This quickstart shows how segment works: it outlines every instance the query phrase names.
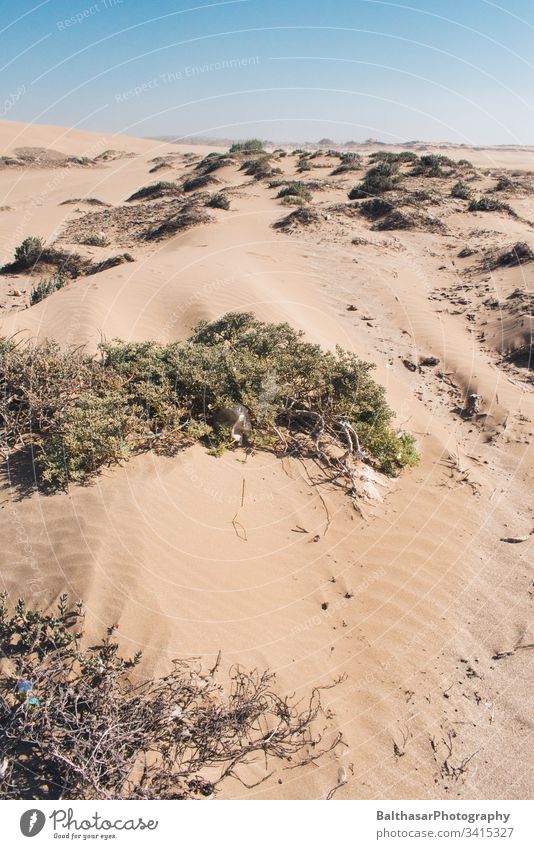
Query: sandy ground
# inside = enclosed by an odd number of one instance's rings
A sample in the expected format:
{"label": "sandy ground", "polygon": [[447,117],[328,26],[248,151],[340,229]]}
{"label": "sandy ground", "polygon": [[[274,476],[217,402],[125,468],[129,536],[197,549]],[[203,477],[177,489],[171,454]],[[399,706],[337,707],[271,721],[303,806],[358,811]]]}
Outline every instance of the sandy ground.
{"label": "sandy ground", "polygon": [[[282,769],[254,791],[228,784],[225,794],[241,798],[325,798],[343,766],[347,780],[335,798],[532,798],[534,575],[532,567],[532,384],[528,371],[504,357],[532,329],[528,300],[534,264],[490,270],[479,259],[521,241],[533,245],[534,195],[526,191],[505,198],[517,214],[466,212],[466,203],[449,199],[450,179],[439,203],[422,210],[445,225],[438,233],[427,227],[377,232],[365,218],[338,208],[365,171],[330,178],[331,167],[295,174],[296,156],[279,161],[286,177],[327,182],[312,198],[320,219],[312,225],[275,231],[270,225],[291,213],[264,180],[256,182],[231,165],[215,174],[232,201],[230,211],[210,210],[212,221],[157,243],[138,242],[131,249],[135,262],[77,280],[29,308],[30,279],[0,275],[0,334],[22,333],[94,349],[101,337],[166,341],[185,337],[200,319],[214,319],[229,310],[252,310],[262,319],[289,322],[326,347],[341,345],[376,363],[376,378],[385,385],[399,424],[416,435],[422,462],[393,482],[383,501],[366,507],[362,518],[340,493],[314,490],[297,462],[236,450],[216,459],[197,446],[172,459],[148,454],[103,473],[93,485],[48,496],[41,491],[21,492],[5,475],[0,497],[0,553],[4,588],[47,607],[64,591],[85,600],[92,634],[116,620],[126,651],[142,649],[151,667],[163,672],[172,657],[195,655],[210,664],[221,649],[225,665],[268,666],[277,673],[279,690],[304,694],[343,675],[344,682],[326,693],[325,740],[341,729],[345,743],[323,760],[296,771]],[[90,167],[44,164],[0,168],[0,263],[9,262],[22,239],[31,234],[98,259],[118,252],[118,246],[82,249],[61,235],[95,209],[82,202],[64,205],[64,200],[93,197],[117,208],[140,186],[191,174],[187,146],[1,122],[0,156],[28,146],[93,158],[107,149],[131,153]],[[477,195],[509,169],[526,181],[534,159],[532,151],[452,151],[478,165]],[[458,414],[469,392],[482,396],[481,414],[469,420]],[[439,358],[439,366],[409,369],[422,355]],[[150,174],[154,158],[164,156],[170,167]],[[477,253],[457,258],[466,245]],[[231,524],[237,515],[246,537]],[[211,149],[189,148],[199,158]],[[516,545],[502,538],[528,537]]]}

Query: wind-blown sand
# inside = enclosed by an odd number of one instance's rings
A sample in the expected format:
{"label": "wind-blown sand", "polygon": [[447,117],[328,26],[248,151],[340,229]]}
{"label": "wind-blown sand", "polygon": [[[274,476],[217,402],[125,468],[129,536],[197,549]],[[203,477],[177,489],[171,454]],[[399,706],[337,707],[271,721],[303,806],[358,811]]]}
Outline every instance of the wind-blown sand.
{"label": "wind-blown sand", "polygon": [[[348,779],[334,798],[534,798],[531,776],[534,573],[532,569],[532,384],[527,370],[503,357],[531,334],[532,264],[479,270],[482,256],[524,241],[533,247],[534,194],[503,197],[520,217],[497,213],[470,213],[443,188],[441,205],[427,204],[420,212],[444,224],[444,229],[370,230],[372,222],[339,207],[366,170],[331,178],[331,167],[295,174],[296,156],[276,162],[290,178],[327,181],[325,189],[312,191],[317,223],[278,231],[270,226],[293,211],[275,198],[278,191],[228,165],[214,175],[231,200],[231,210],[208,209],[211,221],[159,242],[139,242],[129,248],[136,261],[75,281],[27,309],[31,281],[24,275],[0,276],[0,334],[17,333],[95,348],[101,337],[165,342],[186,337],[195,323],[236,310],[253,311],[263,320],[288,322],[325,347],[340,345],[377,364],[375,378],[385,385],[399,424],[416,435],[422,462],[393,481],[383,501],[364,506],[363,518],[340,492],[312,489],[300,463],[237,449],[217,459],[198,446],[171,458],[147,454],[101,474],[94,484],[50,496],[36,489],[28,495],[6,482],[0,496],[2,580],[9,593],[48,606],[64,591],[86,602],[89,628],[94,635],[116,620],[125,652],[143,649],[149,668],[162,673],[175,656],[198,656],[209,665],[221,649],[225,665],[272,667],[281,691],[303,694],[342,675],[346,680],[326,693],[325,740],[341,729],[346,745],[302,770],[283,770],[254,790],[226,784],[227,796],[255,798],[325,798],[343,765]],[[128,153],[91,166],[47,164],[0,168],[0,263],[8,263],[21,239],[33,234],[97,260],[121,252],[117,234],[109,248],[81,247],[61,236],[87,213],[100,214],[101,207],[65,200],[95,198],[116,208],[141,186],[192,174],[187,145],[1,122],[0,155],[11,156],[16,148],[37,147],[92,159],[107,149]],[[533,152],[463,150],[456,153],[482,168],[473,189],[480,195],[508,168],[523,172],[516,178],[529,182]],[[482,414],[473,420],[458,415],[468,393],[482,396]],[[410,370],[404,363],[432,355],[440,365]],[[154,157],[165,157],[171,167],[151,174]],[[200,158],[212,149],[195,145],[190,151]],[[515,546],[502,538],[528,536]],[[478,253],[457,258],[466,245]],[[513,654],[494,660],[496,653],[515,649]],[[263,764],[251,769],[259,779]]]}

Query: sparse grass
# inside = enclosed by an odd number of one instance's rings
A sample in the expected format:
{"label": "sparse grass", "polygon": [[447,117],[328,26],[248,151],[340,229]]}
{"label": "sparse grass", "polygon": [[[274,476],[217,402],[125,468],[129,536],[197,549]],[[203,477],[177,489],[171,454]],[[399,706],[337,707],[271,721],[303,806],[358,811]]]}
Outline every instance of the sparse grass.
{"label": "sparse grass", "polygon": [[281,203],[287,206],[305,206],[306,202],[305,198],[299,195],[290,194],[285,196],[281,198]]}
{"label": "sparse grass", "polygon": [[79,243],[88,246],[102,247],[102,248],[110,246],[110,241],[105,235],[101,234],[91,234],[82,239]]}
{"label": "sparse grass", "polygon": [[35,287],[31,290],[30,297],[30,305],[35,305],[53,293],[66,285],[67,281],[65,277],[60,274],[56,274],[47,279],[41,279]]}
{"label": "sparse grass", "polygon": [[258,448],[296,452],[313,458],[350,491],[352,468],[347,453],[341,461],[335,452],[348,448],[389,474],[417,461],[413,437],[392,428],[393,414],[385,401],[385,390],[369,376],[373,366],[338,348],[336,354],[304,341],[301,334],[286,324],[265,324],[249,313],[229,313],[213,323],[201,322],[187,341],[170,344],[113,342],[101,344],[95,357],[74,349],[63,349],[51,340],[35,345],[8,339],[0,340],[0,424],[3,428],[5,452],[15,454],[30,444],[42,481],[53,487],[64,487],[70,482],[85,482],[104,466],[124,460],[134,453],[150,449],[170,453],[197,440],[213,439],[213,422],[217,409],[238,402],[249,408],[253,424],[253,444]]}

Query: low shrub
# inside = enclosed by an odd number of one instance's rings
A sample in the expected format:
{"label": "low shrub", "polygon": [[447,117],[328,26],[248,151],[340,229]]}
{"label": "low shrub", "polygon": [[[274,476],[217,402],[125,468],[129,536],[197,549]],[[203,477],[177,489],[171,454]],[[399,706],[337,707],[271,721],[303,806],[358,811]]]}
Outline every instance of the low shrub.
{"label": "low shrub", "polygon": [[472,199],[468,207],[468,211],[472,212],[481,211],[485,212],[504,211],[514,214],[513,211],[509,205],[489,196],[483,196],[478,199]]}
{"label": "low shrub", "polygon": [[47,279],[41,279],[36,286],[32,288],[30,295],[30,305],[35,305],[47,297],[54,292],[65,286],[67,282],[66,278],[60,274],[56,274]]}
{"label": "low shrub", "polygon": [[180,212],[156,224],[145,231],[143,238],[149,241],[155,241],[171,237],[179,232],[185,231],[193,227],[201,224],[208,223],[212,220],[210,216],[196,205],[191,205],[191,207],[183,207]]}
{"label": "low shrub", "polygon": [[442,170],[444,165],[450,168],[456,167],[454,161],[443,155],[429,154],[421,156],[415,164],[411,174],[413,176],[421,176],[431,178],[443,178],[449,176],[451,172]]}
{"label": "low shrub", "polygon": [[282,173],[282,170],[278,167],[272,165],[270,155],[265,155],[258,158],[245,160],[239,169],[244,171],[246,175],[253,176],[255,180],[267,179]]}
{"label": "low shrub", "polygon": [[182,190],[185,192],[193,192],[218,182],[220,182],[210,174],[206,173],[185,180],[182,185]]}
{"label": "low shrub", "polygon": [[451,197],[464,200],[468,200],[471,199],[472,193],[469,187],[465,182],[460,180],[453,186],[450,193]]}
{"label": "low shrub", "polygon": [[181,194],[182,190],[176,183],[168,181],[160,181],[160,182],[147,186],[141,188],[127,198],[127,202],[132,202],[138,200],[144,200],[157,199],[163,197],[173,197]]}
{"label": "low shrub", "polygon": [[348,195],[350,200],[359,199],[381,194],[394,189],[401,178],[397,165],[386,162],[382,162],[367,171],[364,179],[360,185],[352,188]]}
{"label": "low shrub", "polygon": [[509,177],[501,176],[494,187],[494,191],[510,191],[514,189],[515,185],[513,181]]}
{"label": "low shrub", "polygon": [[71,253],[44,245],[41,239],[34,237],[27,237],[15,250],[15,258],[13,262],[3,266],[0,270],[2,274],[10,273],[33,272],[38,270],[51,268],[55,269],[61,274],[68,277],[75,278],[86,274],[91,266],[91,260],[83,257],[76,253]]}
{"label": "low shrub", "polygon": [[332,171],[332,175],[337,175],[358,170],[362,167],[362,158],[359,154],[352,152],[341,154],[340,160],[340,164]]}
{"label": "low shrub", "polygon": [[3,657],[0,673],[0,746],[3,760],[0,775],[0,791],[3,799],[102,799],[200,799],[215,795],[226,779],[241,780],[239,767],[255,761],[260,782],[268,779],[277,763],[291,769],[309,761],[310,750],[314,761],[337,747],[341,740],[340,733],[322,736],[317,720],[325,721],[318,687],[307,698],[281,697],[274,688],[274,676],[268,671],[232,669],[222,684],[218,662],[208,671],[192,660],[174,660],[168,673],[158,678],[141,673],[141,652],[128,659],[122,656],[114,636],[116,626],[109,627],[104,638],[90,644],[85,634],[83,605],[69,606],[67,596],[61,596],[57,608],[47,613],[30,607],[20,598],[13,610],[8,609],[7,593],[0,594],[0,643]]}
{"label": "low shrub", "polygon": [[86,273],[89,275],[97,274],[125,263],[130,263],[135,261],[133,256],[129,253],[125,253],[119,254],[105,259],[92,264]]}
{"label": "low shrub", "polygon": [[286,324],[265,324],[249,313],[229,313],[213,323],[201,322],[187,341],[170,344],[113,342],[101,344],[96,356],[89,356],[78,350],[63,350],[52,340],[36,345],[6,339],[0,340],[0,419],[7,453],[15,453],[30,443],[42,480],[53,487],[65,487],[69,481],[86,481],[104,465],[124,460],[133,453],[149,449],[174,451],[199,439],[214,438],[213,423],[216,409],[240,402],[249,409],[254,426],[253,443],[258,447],[301,453],[313,457],[350,490],[351,468],[346,457],[342,462],[335,452],[349,443],[358,455],[390,474],[416,460],[413,438],[392,428],[393,414],[385,401],[385,391],[369,376],[373,366],[340,349],[334,354],[302,340],[302,335]]}
{"label": "low shrub", "polygon": [[230,201],[224,193],[220,192],[211,197],[205,205],[212,208],[216,208],[226,210],[230,210]]}
{"label": "low shrub", "polygon": [[292,181],[280,189],[277,195],[277,198],[298,197],[307,202],[312,201],[312,195],[305,185],[305,184],[299,181]]}
{"label": "low shrub", "polygon": [[374,198],[365,202],[359,206],[359,212],[370,220],[375,220],[391,213],[394,208],[393,204],[386,200],[381,198]]}
{"label": "low shrub", "polygon": [[225,167],[236,164],[236,160],[224,154],[212,153],[195,165],[195,170],[196,170],[203,174],[210,174]]}

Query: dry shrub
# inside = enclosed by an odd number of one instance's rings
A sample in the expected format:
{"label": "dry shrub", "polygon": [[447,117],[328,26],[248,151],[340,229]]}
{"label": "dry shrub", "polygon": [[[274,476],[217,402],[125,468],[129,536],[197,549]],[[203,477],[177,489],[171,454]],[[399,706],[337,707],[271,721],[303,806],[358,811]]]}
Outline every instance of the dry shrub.
{"label": "dry shrub", "polygon": [[110,627],[104,640],[85,648],[82,605],[68,608],[66,595],[60,598],[57,612],[47,614],[28,608],[21,599],[10,616],[5,595],[0,596],[0,635],[4,660],[0,674],[0,752],[2,759],[0,790],[4,799],[186,799],[213,796],[227,778],[233,777],[245,783],[239,768],[258,759],[265,769],[257,784],[269,778],[277,761],[290,762],[291,768],[320,757],[340,743],[340,734],[323,743],[316,727],[321,710],[320,691],[316,688],[304,701],[280,697],[273,688],[274,676],[267,671],[232,669],[223,689],[218,680],[218,665],[207,671],[191,660],[175,660],[168,675],[147,679],[131,672],[140,663],[140,654],[129,660],[122,658]]}

